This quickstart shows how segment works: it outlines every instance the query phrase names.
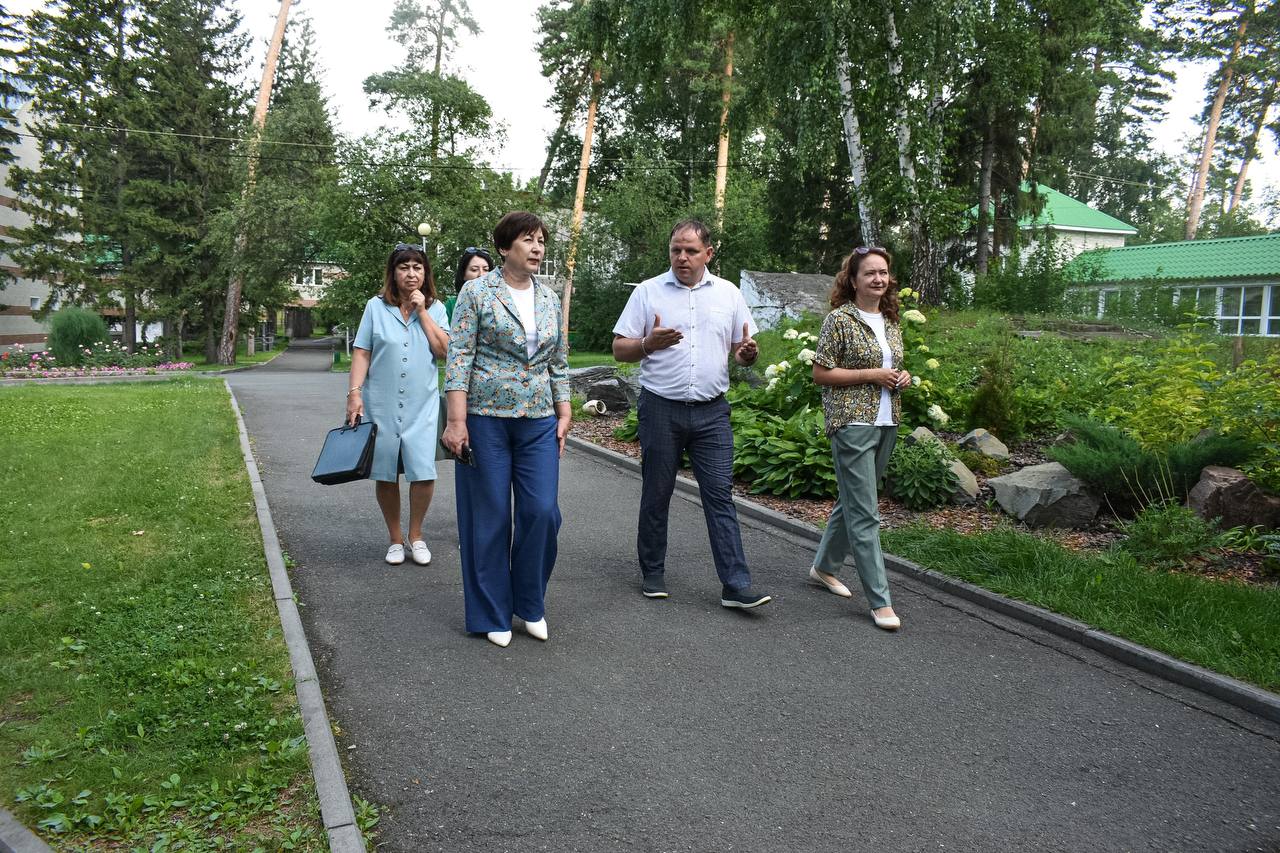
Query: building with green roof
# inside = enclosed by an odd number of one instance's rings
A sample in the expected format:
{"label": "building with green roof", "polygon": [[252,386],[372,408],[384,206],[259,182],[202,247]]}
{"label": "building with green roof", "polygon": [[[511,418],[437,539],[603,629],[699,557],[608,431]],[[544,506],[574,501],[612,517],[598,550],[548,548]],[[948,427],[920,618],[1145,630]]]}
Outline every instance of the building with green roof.
{"label": "building with green roof", "polygon": [[[1024,257],[1029,256],[1046,234],[1050,236],[1057,251],[1066,259],[1091,249],[1124,247],[1126,238],[1138,235],[1134,226],[1093,208],[1080,201],[1043,184],[1035,184],[1037,212],[1024,212],[1018,222],[1018,229],[1024,233]],[[1030,182],[1024,182],[1019,191],[1029,197],[1032,189]],[[977,210],[975,205],[969,212],[971,217],[976,220]]]}
{"label": "building with green roof", "polygon": [[1280,336],[1280,232],[1266,235],[1200,240],[1094,250],[1077,255],[1065,268],[1065,273],[1080,284],[1073,292],[1084,295],[1087,305],[1094,306],[1092,293],[1096,292],[1096,316],[1106,316],[1116,304],[1132,297],[1139,289],[1153,285],[1170,290],[1174,304],[1213,322],[1222,334]]}

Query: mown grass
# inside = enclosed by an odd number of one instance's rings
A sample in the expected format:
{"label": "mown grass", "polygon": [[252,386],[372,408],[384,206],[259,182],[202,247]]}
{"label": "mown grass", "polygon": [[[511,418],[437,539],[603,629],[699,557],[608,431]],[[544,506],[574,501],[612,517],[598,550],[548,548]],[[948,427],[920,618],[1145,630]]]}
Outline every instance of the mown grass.
{"label": "mown grass", "polygon": [[0,736],[0,801],[63,850],[108,848],[117,843],[135,849],[326,849],[308,764],[307,752],[234,421],[224,386],[217,380],[186,379],[167,383],[81,387],[28,387],[0,392],[5,417],[0,420],[0,554]]}
{"label": "mown grass", "polygon": [[974,534],[961,534],[920,525],[881,532],[885,550],[926,567],[1079,620],[1107,632],[1272,691],[1280,691],[1280,587],[1260,587],[1144,568],[1120,551],[1094,555],[1073,553],[1053,542],[1010,529]]}

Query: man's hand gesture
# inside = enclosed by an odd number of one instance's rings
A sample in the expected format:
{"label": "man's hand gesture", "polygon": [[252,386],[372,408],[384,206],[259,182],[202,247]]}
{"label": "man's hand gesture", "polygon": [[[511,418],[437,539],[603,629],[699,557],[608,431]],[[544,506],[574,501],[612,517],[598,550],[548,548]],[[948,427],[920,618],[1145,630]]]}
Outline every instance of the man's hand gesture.
{"label": "man's hand gesture", "polygon": [[653,327],[651,332],[641,339],[643,351],[648,354],[677,345],[683,338],[682,333],[675,329],[662,326],[660,315],[655,314]]}
{"label": "man's hand gesture", "polygon": [[744,323],[742,339],[735,352],[735,358],[740,365],[747,366],[753,364],[758,357],[758,346],[755,340],[750,336],[748,323]]}

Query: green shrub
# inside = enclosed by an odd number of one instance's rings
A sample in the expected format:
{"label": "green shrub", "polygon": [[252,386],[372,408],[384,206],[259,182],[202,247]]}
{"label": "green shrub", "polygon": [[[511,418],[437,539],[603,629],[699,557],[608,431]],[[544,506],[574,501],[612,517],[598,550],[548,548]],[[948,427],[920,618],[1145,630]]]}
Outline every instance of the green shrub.
{"label": "green shrub", "polygon": [[997,476],[1004,470],[1004,464],[1000,460],[975,451],[958,449],[953,451],[953,455],[971,471],[976,474],[980,473],[988,477]]}
{"label": "green shrub", "polygon": [[1105,498],[1115,513],[1129,514],[1145,506],[1166,501],[1181,501],[1197,482],[1204,467],[1208,465],[1238,466],[1253,453],[1253,445],[1245,440],[1227,436],[1213,435],[1172,445],[1163,454],[1144,449],[1133,437],[1113,426],[1082,418],[1070,417],[1065,422],[1077,438],[1075,442],[1050,448],[1047,454]]}
{"label": "green shrub", "polygon": [[1217,534],[1213,525],[1201,518],[1192,510],[1173,500],[1150,504],[1124,527],[1127,537],[1119,546],[1142,564],[1157,568],[1173,568],[1186,563],[1190,559],[1201,554],[1216,543]]}
{"label": "green shrub", "polygon": [[978,386],[970,403],[967,415],[969,429],[984,428],[1006,442],[1015,442],[1025,435],[1026,423],[1015,392],[1015,376],[1016,364],[1008,339],[1001,339],[992,348],[983,362]]}
{"label": "green shrub", "polygon": [[624,419],[623,423],[613,431],[612,435],[616,440],[628,442],[634,442],[638,440],[638,410],[634,407],[628,411]]}
{"label": "green shrub", "polygon": [[939,441],[921,441],[910,444],[900,443],[895,447],[886,470],[886,482],[889,493],[896,499],[912,510],[926,510],[945,505],[954,493],[958,485],[958,478],[949,466],[951,460],[947,451]]}
{"label": "green shrub", "polygon": [[770,494],[791,498],[806,497],[835,497],[837,490],[829,439],[824,434],[822,412],[804,405],[789,419],[766,413],[754,413],[747,409],[735,411],[734,424],[735,445],[734,474],[752,482],[750,492]]}
{"label": "green shrub", "polygon": [[55,312],[49,320],[48,345],[59,363],[64,366],[76,365],[81,362],[84,349],[108,339],[108,331],[105,323],[101,317],[95,313],[79,306],[67,306]]}

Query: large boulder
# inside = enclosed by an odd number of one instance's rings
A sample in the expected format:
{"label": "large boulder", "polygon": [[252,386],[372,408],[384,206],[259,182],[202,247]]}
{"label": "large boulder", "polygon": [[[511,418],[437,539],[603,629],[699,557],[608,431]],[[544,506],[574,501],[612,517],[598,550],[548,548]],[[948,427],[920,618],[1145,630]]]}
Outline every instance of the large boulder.
{"label": "large boulder", "polygon": [[1188,494],[1187,505],[1205,520],[1218,519],[1222,528],[1262,526],[1267,529],[1280,528],[1280,497],[1265,493],[1237,469],[1220,466],[1207,466],[1203,470],[1199,481]]}
{"label": "large boulder", "polygon": [[638,398],[638,389],[612,365],[597,366],[571,369],[569,373],[571,392],[586,400],[598,400],[604,403],[609,413],[625,412],[634,406]]}
{"label": "large boulder", "polygon": [[1098,513],[1099,501],[1086,491],[1085,484],[1059,463],[1051,462],[1027,467],[1013,473],[993,478],[987,481],[994,491],[996,500],[1005,512],[1035,527],[1079,528],[1088,525]]}
{"label": "large boulder", "polygon": [[1003,461],[1009,458],[1008,448],[997,438],[986,430],[978,428],[971,431],[959,440],[958,446],[963,449],[975,451],[989,457]]}

